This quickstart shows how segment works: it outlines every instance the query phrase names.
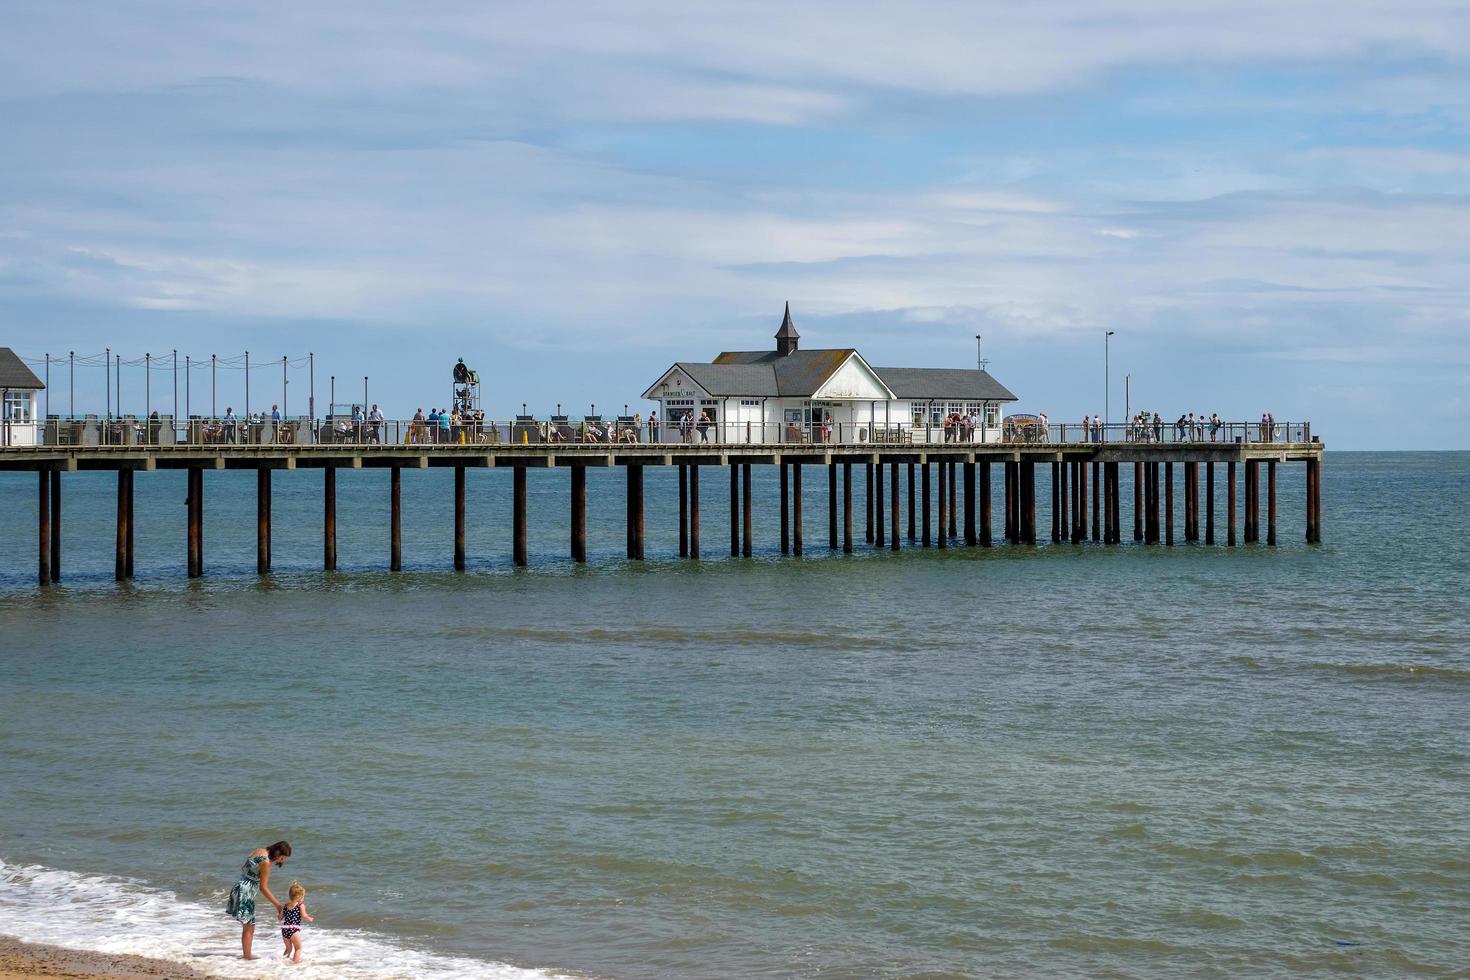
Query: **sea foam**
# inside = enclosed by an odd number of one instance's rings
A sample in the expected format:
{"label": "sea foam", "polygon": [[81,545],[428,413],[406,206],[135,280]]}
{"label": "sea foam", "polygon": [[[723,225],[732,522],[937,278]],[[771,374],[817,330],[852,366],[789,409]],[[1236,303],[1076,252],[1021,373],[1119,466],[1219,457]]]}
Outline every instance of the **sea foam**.
{"label": "sea foam", "polygon": [[489,961],[436,955],[403,946],[388,938],[361,931],[308,927],[302,964],[294,965],[279,957],[281,943],[271,915],[258,926],[255,947],[260,959],[248,962],[239,959],[239,930],[220,909],[178,898],[175,894],[126,879],[0,861],[0,933],[30,942],[116,954],[131,954],[186,964],[204,972],[226,977],[361,978],[419,977],[438,978],[491,978],[495,980],[544,980],[565,975]]}

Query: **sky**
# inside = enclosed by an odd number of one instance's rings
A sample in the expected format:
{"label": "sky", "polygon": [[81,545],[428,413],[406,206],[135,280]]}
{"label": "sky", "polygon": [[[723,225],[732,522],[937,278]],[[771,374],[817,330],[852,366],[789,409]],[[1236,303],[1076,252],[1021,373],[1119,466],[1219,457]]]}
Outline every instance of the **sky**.
{"label": "sky", "polygon": [[[102,410],[104,347],[123,354],[123,410],[172,407],[173,361],[221,359],[213,397],[241,411],[248,350],[252,410],[282,399],[296,415],[314,384],[320,415],[335,377],[340,401],[359,400],[363,380],[390,418],[446,404],[456,357],[482,373],[487,414],[651,408],[637,398],[674,360],[708,360],[721,350],[768,349],[788,300],[804,347],[856,347],[874,365],[971,366],[981,354],[1024,409],[1062,420],[1130,410],[1308,421],[1333,449],[1470,447],[1470,6],[1457,2],[1098,0],[1047,3],[813,2],[258,2],[5,0],[0,40],[0,342],[28,358],[83,358],[74,375],[52,364],[51,412]],[[209,405],[209,368],[188,373],[193,411]]]}

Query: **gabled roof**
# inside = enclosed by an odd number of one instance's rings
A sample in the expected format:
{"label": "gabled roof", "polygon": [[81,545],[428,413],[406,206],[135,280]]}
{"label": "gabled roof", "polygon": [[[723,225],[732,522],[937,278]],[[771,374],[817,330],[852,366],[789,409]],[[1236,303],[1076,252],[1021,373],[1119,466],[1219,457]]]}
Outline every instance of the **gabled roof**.
{"label": "gabled roof", "polygon": [[10,348],[0,347],[0,389],[11,390],[40,390],[46,386]]}
{"label": "gabled roof", "polygon": [[[769,394],[773,396],[791,397],[810,396],[857,351],[852,348],[821,350],[800,350],[784,355],[774,351],[734,352],[722,352],[713,362],[714,366],[733,365],[759,367],[771,377],[774,388]],[[729,391],[721,394],[755,394],[749,392]]]}
{"label": "gabled roof", "polygon": [[1017,397],[984,370],[940,368],[903,368],[875,367],[874,369],[883,381],[899,398],[916,400],[935,399],[973,401],[1017,401]]}

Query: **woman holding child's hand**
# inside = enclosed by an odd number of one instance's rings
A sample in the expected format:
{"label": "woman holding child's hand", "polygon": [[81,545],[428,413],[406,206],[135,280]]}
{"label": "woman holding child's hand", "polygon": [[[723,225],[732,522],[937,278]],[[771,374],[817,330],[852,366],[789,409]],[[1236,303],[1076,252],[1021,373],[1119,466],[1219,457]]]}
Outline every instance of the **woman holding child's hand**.
{"label": "woman holding child's hand", "polygon": [[242,867],[239,879],[231,890],[225,911],[242,924],[242,950],[244,960],[253,959],[252,946],[255,927],[255,901],[257,894],[262,895],[275,907],[279,918],[284,904],[273,896],[268,885],[271,869],[282,867],[292,853],[289,843],[281,841],[252,851]]}

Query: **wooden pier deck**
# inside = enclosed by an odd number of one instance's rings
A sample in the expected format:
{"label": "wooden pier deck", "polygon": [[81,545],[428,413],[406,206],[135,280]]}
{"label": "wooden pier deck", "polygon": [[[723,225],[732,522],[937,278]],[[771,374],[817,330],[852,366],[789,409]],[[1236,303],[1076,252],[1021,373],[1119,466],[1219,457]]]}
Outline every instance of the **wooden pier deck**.
{"label": "wooden pier deck", "polygon": [[1266,471],[1266,545],[1277,543],[1277,466],[1298,463],[1305,465],[1305,540],[1321,543],[1320,478],[1322,442],[1158,442],[851,444],[426,444],[46,446],[0,448],[0,470],[38,473],[38,581],[43,585],[60,580],[60,534],[63,473],[112,470],[118,474],[116,576],[120,581],[133,575],[133,493],[135,473],[179,468],[188,472],[186,565],[191,578],[204,574],[205,473],[214,469],[257,470],[257,568],[262,575],[270,570],[272,473],[305,468],[324,469],[323,567],[336,568],[336,470],[388,468],[390,501],[389,568],[401,570],[401,471],[441,466],[455,469],[453,568],[465,568],[465,471],[471,468],[512,468],[513,563],[527,565],[527,474],[530,469],[568,469],[570,557],[586,561],[586,467],[624,467],[627,475],[627,557],[644,558],[643,470],[648,466],[679,468],[679,552],[690,559],[701,556],[699,474],[707,467],[727,467],[730,483],[730,555],[750,557],[753,521],[752,466],[780,466],[781,550],[799,556],[807,549],[801,491],[804,468],[819,466],[827,473],[827,549],[853,552],[853,468],[864,469],[863,541],[898,551],[903,539],[903,481],[907,486],[907,541],[940,547],[992,545],[992,470],[999,465],[1006,542],[1020,547],[1037,543],[1036,466],[1051,466],[1051,541],[1121,544],[1124,536],[1120,486],[1122,466],[1133,467],[1133,541],[1174,544],[1176,483],[1183,495],[1183,541],[1216,544],[1217,465],[1225,471],[1225,546],[1237,545],[1237,492],[1243,509],[1240,541],[1260,541],[1262,468]]}

